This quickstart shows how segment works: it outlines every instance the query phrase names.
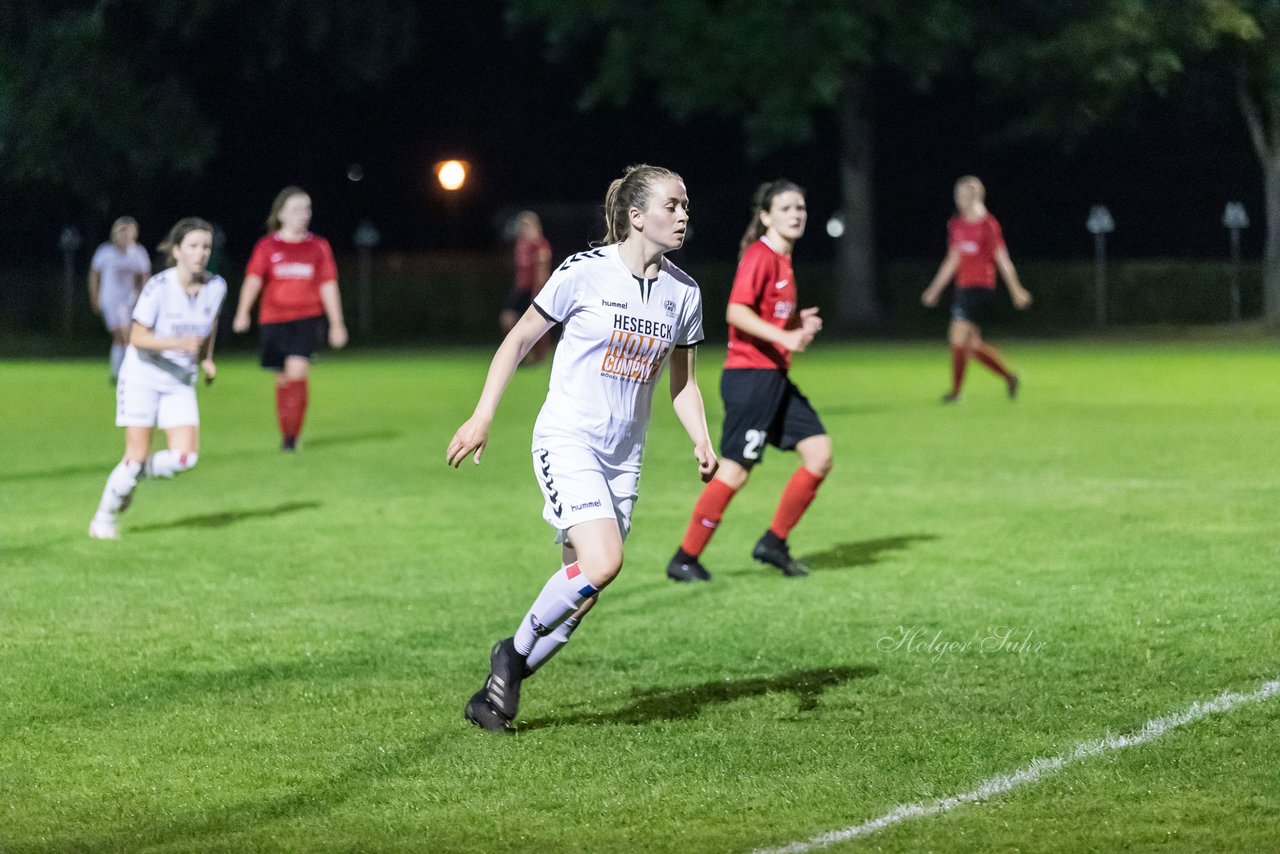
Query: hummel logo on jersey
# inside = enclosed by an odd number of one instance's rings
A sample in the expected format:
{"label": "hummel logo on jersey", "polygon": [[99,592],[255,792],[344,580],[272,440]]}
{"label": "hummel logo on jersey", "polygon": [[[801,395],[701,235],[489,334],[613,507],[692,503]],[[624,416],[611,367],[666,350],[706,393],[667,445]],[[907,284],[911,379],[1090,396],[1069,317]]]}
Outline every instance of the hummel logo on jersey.
{"label": "hummel logo on jersey", "polygon": [[581,504],[571,505],[571,511],[576,512],[587,508],[596,507],[601,507],[602,503],[600,499],[594,500]]}
{"label": "hummel logo on jersey", "polygon": [[602,299],[601,302],[602,306],[607,307],[625,310],[628,308],[628,304]]}
{"label": "hummel logo on jersey", "polygon": [[789,279],[784,279],[775,283],[775,287],[780,289],[784,287],[789,283]]}
{"label": "hummel logo on jersey", "polygon": [[562,271],[567,269],[570,265],[586,259],[599,258],[604,258],[603,248],[596,249],[577,253],[567,259],[558,269]]}
{"label": "hummel logo on jersey", "polygon": [[270,263],[277,263],[282,260],[286,257],[284,252],[276,252],[271,254],[270,259]]}

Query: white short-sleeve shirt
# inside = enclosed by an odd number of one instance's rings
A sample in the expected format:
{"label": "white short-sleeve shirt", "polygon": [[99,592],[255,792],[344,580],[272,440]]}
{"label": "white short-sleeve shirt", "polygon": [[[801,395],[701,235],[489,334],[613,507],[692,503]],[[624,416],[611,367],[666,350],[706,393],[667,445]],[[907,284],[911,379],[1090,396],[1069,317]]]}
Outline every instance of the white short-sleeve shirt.
{"label": "white short-sleeve shirt", "polygon": [[[189,296],[178,280],[175,268],[169,268],[148,279],[133,311],[133,321],[150,329],[157,338],[192,336],[207,337],[215,328],[222,303],[227,291],[227,284],[221,276],[214,276],[193,296]],[[187,385],[194,384],[196,375],[196,354],[178,350],[143,350],[130,344],[121,369],[122,378],[127,372],[131,380],[159,384],[176,380]]]}
{"label": "white short-sleeve shirt", "polygon": [[635,277],[620,258],[617,243],[569,256],[553,273],[532,304],[546,317],[563,325],[563,334],[554,356],[548,393],[534,429],[535,448],[543,437],[578,438],[598,452],[614,459],[639,459],[650,416],[654,390],[674,347],[694,346],[703,339],[701,295],[697,283],[665,257],[655,280]]}
{"label": "white short-sleeve shirt", "polygon": [[99,273],[100,277],[99,297],[101,302],[114,305],[123,302],[132,303],[137,294],[135,286],[138,277],[150,276],[151,270],[150,259],[145,249],[135,242],[122,252],[114,243],[105,242],[96,249],[91,262],[91,269]]}

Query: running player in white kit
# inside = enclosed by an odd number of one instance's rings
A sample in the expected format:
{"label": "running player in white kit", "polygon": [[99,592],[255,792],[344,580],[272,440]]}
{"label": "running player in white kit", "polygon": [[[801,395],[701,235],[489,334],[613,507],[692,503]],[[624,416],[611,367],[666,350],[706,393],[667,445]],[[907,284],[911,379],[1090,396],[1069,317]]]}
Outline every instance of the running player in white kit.
{"label": "running player in white kit", "polygon": [[709,435],[702,397],[695,379],[695,347],[703,338],[701,293],[693,279],[662,256],[683,244],[688,221],[688,198],[682,178],[667,169],[640,164],[612,183],[605,199],[606,234],[603,246],[571,256],[556,270],[496,352],[475,412],[457,431],[447,449],[447,462],[456,468],[471,453],[478,465],[499,400],[522,358],[556,323],[563,324],[563,335],[555,353],[547,397],[535,425],[532,446],[534,471],[544,496],[543,516],[558,532],[565,564],[548,580],[513,636],[498,642],[490,653],[490,676],[465,707],[465,719],[491,732],[508,732],[518,711],[520,683],[566,644],[574,628],[622,567],[624,541],[629,533],[654,389],[670,355],[670,391],[675,412],[689,435],[703,482],[713,477],[718,463]]}
{"label": "running player in white kit", "polygon": [[[171,266],[149,279],[133,311],[130,339],[117,384],[117,425],[125,428],[125,456],[109,475],[99,506],[88,529],[94,539],[119,539],[116,516],[128,507],[138,480],[143,477],[171,477],[197,465],[199,415],[194,387],[199,370],[203,369],[207,384],[217,375],[212,353],[219,312],[227,290],[225,280],[204,271],[212,250],[213,230],[209,222],[189,217],[176,223],[158,250]],[[150,454],[151,432],[154,426],[166,430],[167,449]]]}
{"label": "running player in white kit", "polygon": [[143,285],[151,273],[151,262],[147,252],[138,242],[138,224],[132,217],[122,216],[115,220],[111,229],[111,239],[97,247],[91,262],[88,283],[91,305],[94,311],[102,317],[107,330],[112,336],[110,360],[110,377],[112,384],[116,382],[129,339],[133,309]]}

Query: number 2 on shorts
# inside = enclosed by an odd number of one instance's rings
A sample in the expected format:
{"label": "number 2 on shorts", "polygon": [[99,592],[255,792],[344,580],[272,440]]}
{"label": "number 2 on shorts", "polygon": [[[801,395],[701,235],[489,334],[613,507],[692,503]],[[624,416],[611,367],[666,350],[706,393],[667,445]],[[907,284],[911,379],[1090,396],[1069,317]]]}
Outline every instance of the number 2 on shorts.
{"label": "number 2 on shorts", "polygon": [[766,435],[764,431],[753,429],[746,431],[746,441],[744,446],[743,455],[744,458],[754,460],[759,459],[759,450],[766,439]]}

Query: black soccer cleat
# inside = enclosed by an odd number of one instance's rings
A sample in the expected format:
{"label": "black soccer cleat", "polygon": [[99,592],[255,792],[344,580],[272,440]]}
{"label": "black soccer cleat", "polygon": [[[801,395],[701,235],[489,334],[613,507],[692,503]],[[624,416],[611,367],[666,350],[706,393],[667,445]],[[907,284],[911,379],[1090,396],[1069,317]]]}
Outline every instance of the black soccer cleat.
{"label": "black soccer cleat", "polygon": [[680,582],[711,581],[711,575],[700,562],[697,556],[688,556],[681,550],[676,553],[667,566],[666,573],[667,577],[673,581]]}
{"label": "black soccer cleat", "polygon": [[489,732],[500,733],[513,733],[514,729],[510,725],[510,720],[503,716],[488,700],[486,689],[481,688],[469,701],[464,710],[464,719],[469,722]]}
{"label": "black soccer cleat", "polygon": [[941,397],[940,401],[943,405],[957,403],[959,399],[959,395],[954,393],[948,392]]}
{"label": "black soccer cleat", "polygon": [[1020,377],[1012,373],[1007,381],[1007,388],[1008,398],[1016,401],[1020,385]]}
{"label": "black soccer cleat", "polygon": [[791,556],[787,544],[768,530],[755,545],[752,555],[755,560],[772,565],[780,570],[785,577],[801,577],[809,575],[809,568]]}
{"label": "black soccer cleat", "polygon": [[488,701],[497,711],[509,721],[514,719],[518,711],[520,699],[520,688],[527,666],[526,656],[519,654],[514,645],[514,638],[508,638],[496,643],[491,652],[491,672],[485,684],[485,690]]}

